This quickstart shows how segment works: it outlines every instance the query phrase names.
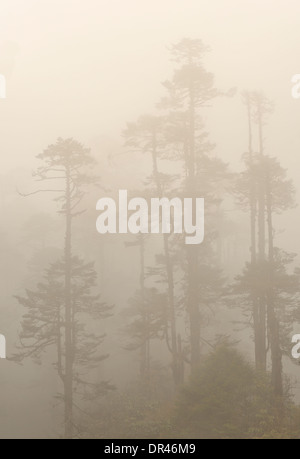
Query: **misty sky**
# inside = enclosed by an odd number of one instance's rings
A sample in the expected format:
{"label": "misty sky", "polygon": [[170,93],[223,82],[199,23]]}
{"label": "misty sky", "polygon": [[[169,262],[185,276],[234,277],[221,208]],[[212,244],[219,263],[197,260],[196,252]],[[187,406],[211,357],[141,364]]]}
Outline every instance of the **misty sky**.
{"label": "misty sky", "polygon": [[[276,104],[276,112],[271,118],[266,136],[268,149],[278,157],[296,181],[300,164],[300,132],[297,127],[300,116],[300,102],[292,99],[290,94],[292,74],[300,73],[300,52],[299,27],[300,4],[298,0],[285,1],[281,0],[211,0],[152,0],[117,0],[1,0],[0,13],[0,43],[13,42],[19,46],[12,75],[8,82],[7,99],[0,101],[1,134],[0,138],[1,154],[0,164],[2,173],[18,166],[30,166],[33,157],[59,136],[72,136],[88,144],[94,139],[104,137],[118,138],[127,121],[133,120],[142,113],[152,112],[163,91],[160,82],[171,76],[173,64],[169,61],[168,46],[184,37],[200,38],[212,48],[205,58],[206,67],[215,73],[217,87],[225,90],[231,87],[263,90]],[[236,164],[246,148],[246,129],[243,109],[239,95],[233,100],[222,100],[216,103],[214,109],[204,115],[209,127],[211,138],[217,145],[217,154]],[[6,56],[0,56],[0,72],[5,73],[8,66]]]}

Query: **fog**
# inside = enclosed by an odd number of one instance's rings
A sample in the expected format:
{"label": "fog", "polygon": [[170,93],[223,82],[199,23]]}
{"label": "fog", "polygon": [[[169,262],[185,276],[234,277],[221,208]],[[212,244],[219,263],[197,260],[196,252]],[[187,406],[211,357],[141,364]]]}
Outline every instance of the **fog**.
{"label": "fog", "polygon": [[[294,411],[299,410],[300,394],[299,368],[291,357],[291,334],[300,332],[298,305],[300,255],[298,178],[300,167],[300,102],[291,96],[291,77],[300,72],[299,2],[278,0],[226,0],[162,0],[109,0],[0,0],[0,74],[6,78],[6,99],[0,99],[0,166],[1,250],[0,331],[7,339],[7,359],[0,360],[0,438],[161,438],[192,438],[223,437],[251,436],[241,424],[232,434],[213,424],[210,430],[203,426],[203,411],[191,426],[177,406],[190,407],[180,390],[198,388],[201,400],[202,376],[209,369],[209,357],[217,363],[232,358],[233,374],[242,364],[249,380],[262,370],[271,381],[264,390],[284,399],[286,389],[278,386],[288,377]],[[99,234],[96,230],[96,202],[105,195],[116,198],[119,189],[127,189],[130,196],[159,197],[204,193],[207,209],[205,243],[191,252],[174,233],[168,239],[161,235]],[[203,78],[198,102],[193,105],[173,74],[185,61],[175,60],[171,48],[183,40],[200,40],[209,48],[194,65],[214,75],[213,87]],[[288,203],[291,190],[280,174],[262,185],[259,170],[242,156],[249,151],[249,122],[242,92],[250,91],[252,154],[262,156],[269,175],[273,170],[267,161],[274,156],[295,186],[294,203]],[[54,144],[60,153],[70,145],[61,139],[72,139],[78,143],[71,144],[70,151],[79,151],[84,159],[71,169],[71,201],[80,215],[73,218],[65,184],[52,173],[68,174],[66,162],[48,163],[47,147]],[[175,81],[182,105],[175,99],[161,110],[156,106],[167,94],[165,80]],[[265,303],[264,332],[255,323],[255,300]],[[247,279],[247,262],[268,290],[263,293]],[[143,115],[164,117],[156,132],[139,118]],[[287,267],[277,259],[276,247],[296,255]],[[158,132],[156,167],[152,147],[144,144],[146,136]],[[273,110],[259,118],[259,100],[272,102]],[[300,433],[291,427],[277,435],[299,438]],[[268,426],[252,436],[267,437],[275,430]],[[58,193],[36,191],[62,188],[62,201],[55,201]],[[196,159],[201,151],[206,158],[218,158],[222,164]],[[96,176],[86,183],[76,168]],[[59,318],[54,331],[49,327],[51,312]],[[83,392],[78,389],[83,373],[87,378]],[[218,88],[220,94],[205,98],[211,88]],[[106,306],[90,298],[99,293]],[[100,353],[95,365],[93,352],[99,344]],[[174,113],[183,116],[183,124],[171,117]],[[92,271],[78,262],[95,263]],[[40,167],[46,167],[39,176],[31,174]],[[95,163],[82,151],[88,147]],[[84,323],[88,329],[86,337],[79,326]],[[258,337],[265,333],[263,351]],[[37,303],[44,314],[41,326]],[[80,297],[80,281],[87,290]],[[272,273],[259,269],[267,263]],[[96,384],[97,402],[91,402]],[[248,193],[240,182],[246,184],[250,174]],[[169,431],[164,427],[176,417]],[[270,418],[275,409],[270,400]],[[46,323],[47,336],[40,333]],[[244,207],[238,204],[243,193]],[[127,123],[137,123],[133,131]],[[251,304],[245,307],[247,293]],[[153,412],[146,402],[153,401]],[[51,274],[44,274],[55,265]],[[124,400],[130,400],[130,410]],[[76,340],[82,344],[77,350]]]}

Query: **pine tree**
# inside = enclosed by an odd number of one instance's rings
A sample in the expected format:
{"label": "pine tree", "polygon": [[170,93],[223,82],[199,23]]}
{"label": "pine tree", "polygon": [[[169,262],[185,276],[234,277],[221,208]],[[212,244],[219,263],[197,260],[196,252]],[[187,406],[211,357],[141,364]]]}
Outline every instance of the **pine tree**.
{"label": "pine tree", "polygon": [[[173,175],[162,173],[159,168],[159,158],[164,157],[165,153],[164,148],[165,144],[164,135],[164,117],[145,115],[140,117],[136,123],[128,123],[126,131],[124,133],[127,148],[137,150],[141,153],[150,155],[152,162],[152,173],[147,180],[147,184],[153,194],[160,199],[171,194],[170,186],[174,179]],[[163,282],[162,278],[166,277],[168,305],[164,314],[166,321],[164,334],[168,348],[172,356],[172,372],[175,385],[183,384],[183,362],[178,341],[181,337],[177,335],[176,314],[175,286],[174,275],[174,256],[171,251],[169,234],[164,233],[162,236],[163,240],[163,255],[156,257],[156,268],[151,268],[151,274],[160,278],[160,282]]]}
{"label": "pine tree", "polygon": [[[50,181],[55,183],[55,188],[40,189],[28,195],[44,192],[55,192],[59,194],[55,199],[60,205],[60,213],[65,217],[65,229],[64,258],[58,263],[51,266],[47,273],[45,282],[39,284],[37,291],[27,291],[27,296],[17,298],[29,311],[24,317],[22,325],[21,339],[25,347],[25,352],[21,353],[20,357],[37,356],[48,346],[55,343],[57,352],[57,370],[63,382],[64,388],[63,398],[65,410],[64,418],[65,432],[65,438],[72,438],[74,434],[74,420],[73,407],[74,386],[77,382],[74,371],[74,366],[76,361],[83,365],[91,365],[93,361],[93,355],[104,337],[85,333],[85,328],[82,321],[82,314],[105,316],[109,309],[107,305],[100,302],[99,297],[92,294],[92,290],[96,282],[96,274],[92,265],[85,263],[72,254],[72,223],[74,218],[84,212],[76,210],[85,195],[87,186],[96,183],[97,179],[88,170],[95,165],[95,161],[87,148],[75,140],[59,138],[55,144],[51,145],[36,157],[43,162],[34,174],[36,180],[41,182]],[[24,344],[28,339],[30,344]],[[99,390],[96,384],[96,392]]]}
{"label": "pine tree", "polygon": [[[271,105],[265,96],[259,93],[245,93],[244,98],[246,103],[249,132],[249,150],[245,156],[246,169],[238,182],[238,192],[241,202],[250,212],[251,254],[251,260],[244,273],[238,280],[245,289],[246,284],[249,289],[252,305],[256,365],[259,370],[267,371],[267,355],[269,346],[271,350],[272,372],[272,379],[275,392],[279,397],[283,395],[282,372],[282,357],[281,334],[283,313],[281,309],[287,307],[289,300],[281,301],[278,286],[282,284],[282,278],[286,280],[288,276],[287,267],[290,259],[280,255],[281,251],[274,246],[274,237],[273,218],[274,214],[285,210],[294,205],[294,189],[292,183],[286,177],[286,173],[275,158],[266,155],[263,139],[263,128],[267,114],[271,112]],[[294,295],[296,278],[291,274],[290,282],[286,283],[286,295]],[[253,121],[257,126],[258,152],[253,153]]]}
{"label": "pine tree", "polygon": [[[175,70],[171,80],[163,83],[168,95],[162,99],[158,107],[166,112],[166,141],[165,149],[169,159],[177,161],[181,166],[183,171],[181,184],[177,188],[182,196],[195,198],[200,196],[205,197],[206,202],[206,223],[214,212],[218,209],[228,178],[226,166],[222,161],[211,155],[214,146],[210,142],[201,117],[201,110],[221,93],[214,86],[214,79],[212,74],[206,71],[203,65],[203,53],[208,49],[200,40],[184,39],[170,49],[173,57],[178,66]],[[222,283],[220,272],[217,268],[214,255],[214,239],[213,230],[206,224],[205,231],[206,235],[205,241],[200,247],[186,246],[184,259],[182,266],[184,272],[185,294],[185,304],[189,319],[190,349],[190,361],[193,372],[199,364],[202,338],[201,331],[205,309],[210,302],[216,303],[219,296]],[[211,275],[214,271],[214,279],[210,285],[214,289],[207,288],[201,280],[201,276],[207,267]]]}

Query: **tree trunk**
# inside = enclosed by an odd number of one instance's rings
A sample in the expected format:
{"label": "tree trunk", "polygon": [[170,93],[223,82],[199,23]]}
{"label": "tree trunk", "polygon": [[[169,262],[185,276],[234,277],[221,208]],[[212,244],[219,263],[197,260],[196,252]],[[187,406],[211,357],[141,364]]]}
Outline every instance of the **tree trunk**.
{"label": "tree trunk", "polygon": [[[252,135],[251,112],[251,103],[249,94],[246,94],[246,102],[248,121],[248,136],[249,145],[248,143],[249,161],[250,183],[250,221],[251,243],[250,252],[251,250],[251,264],[253,271],[257,269],[256,262],[257,264],[256,243],[256,229],[257,207],[257,201],[256,182],[254,172],[253,152],[252,145]],[[260,328],[259,305],[259,301],[256,290],[253,290],[251,295],[252,297],[253,317],[254,327],[254,336],[255,360],[256,368],[258,369],[262,366],[260,362]]]}
{"label": "tree trunk", "polygon": [[280,343],[280,336],[279,323],[276,314],[274,302],[274,255],[273,238],[272,215],[272,197],[270,187],[270,181],[269,166],[267,163],[266,168],[266,192],[267,212],[268,234],[268,238],[269,252],[268,256],[269,260],[269,285],[267,299],[267,309],[268,325],[270,340],[272,367],[272,381],[274,389],[276,395],[280,397],[283,395],[282,368],[282,355]]}
{"label": "tree trunk", "polygon": [[[187,297],[188,311],[190,323],[191,362],[191,368],[192,374],[196,369],[200,360],[200,317],[198,299],[198,281],[197,277],[198,267],[198,251],[196,246],[187,246],[188,278],[188,293]],[[191,83],[189,91],[189,143],[188,170],[188,182],[187,190],[189,191],[190,197],[196,198],[195,175],[196,166],[195,161],[195,101],[193,84]],[[192,216],[195,220],[195,215]]]}
{"label": "tree trunk", "polygon": [[66,223],[65,246],[65,379],[64,383],[65,413],[65,438],[70,440],[73,436],[73,354],[72,331],[73,327],[72,320],[71,282],[72,257],[71,248],[71,225],[72,221],[71,208],[71,187],[70,168],[67,166],[66,173]]}
{"label": "tree trunk", "polygon": [[[170,349],[172,356],[172,372],[175,385],[181,384],[181,369],[179,364],[178,357],[176,323],[174,288],[173,268],[170,255],[168,236],[167,234],[163,234],[163,240],[165,260],[167,278],[168,288],[168,293],[169,313],[170,319],[171,341]],[[162,198],[162,187],[157,162],[157,148],[156,133],[153,131],[152,144],[153,173],[158,195],[159,198]],[[168,328],[166,332],[168,335]]]}
{"label": "tree trunk", "polygon": [[150,335],[149,312],[147,308],[145,293],[145,258],[144,237],[142,233],[140,236],[140,285],[142,301],[142,317],[143,329],[145,334],[142,338],[141,355],[141,365],[140,367],[141,379],[143,383],[147,383],[150,370]]}
{"label": "tree trunk", "polygon": [[[259,268],[262,272],[263,276],[266,261],[265,252],[265,185],[264,174],[262,173],[263,159],[264,155],[263,150],[262,121],[262,111],[260,102],[259,100],[257,105],[258,119],[259,143],[260,162],[259,166],[258,189],[258,254]],[[266,371],[267,365],[266,338],[266,296],[261,292],[258,302],[258,319],[259,323],[258,332],[258,343],[259,347],[258,352],[258,366],[260,370]]]}

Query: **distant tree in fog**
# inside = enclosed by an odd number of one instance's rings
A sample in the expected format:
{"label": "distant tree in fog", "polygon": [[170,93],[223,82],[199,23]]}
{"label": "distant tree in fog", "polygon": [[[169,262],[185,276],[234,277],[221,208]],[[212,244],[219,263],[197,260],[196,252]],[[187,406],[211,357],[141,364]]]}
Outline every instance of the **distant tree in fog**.
{"label": "distant tree in fog", "polygon": [[[250,213],[251,258],[242,275],[237,278],[236,288],[238,292],[248,293],[248,300],[251,305],[251,314],[253,322],[256,367],[266,372],[267,366],[267,356],[270,349],[272,366],[272,380],[276,394],[282,397],[283,391],[282,358],[284,350],[284,342],[292,323],[291,312],[297,291],[299,282],[298,275],[289,272],[289,266],[293,261],[295,255],[285,253],[274,245],[274,215],[282,212],[294,206],[294,197],[295,191],[292,183],[286,176],[286,171],[282,168],[277,159],[267,155],[265,149],[263,131],[267,116],[271,111],[272,105],[264,95],[256,92],[252,93],[246,92],[244,98],[247,110],[249,137],[248,151],[244,156],[246,168],[237,181],[237,193],[240,204]],[[257,130],[257,149],[254,148],[254,133],[253,124]]]}
{"label": "distant tree in fog", "polygon": [[75,217],[84,211],[78,210],[78,206],[85,195],[87,187],[96,183],[97,179],[89,170],[95,165],[95,159],[90,155],[90,150],[75,140],[59,138],[55,144],[51,145],[36,157],[43,162],[34,174],[37,181],[55,183],[54,187],[49,187],[37,190],[29,195],[47,191],[58,193],[55,199],[60,205],[60,212],[65,218],[65,228],[64,257],[59,262],[52,264],[46,273],[44,281],[40,283],[35,291],[27,290],[25,297],[17,297],[20,303],[27,308],[22,324],[22,330],[20,336],[23,349],[16,358],[31,356],[36,358],[41,357],[41,353],[50,345],[55,345],[57,353],[56,368],[63,383],[64,390],[62,399],[65,407],[64,421],[66,438],[74,438],[74,395],[79,383],[83,383],[85,388],[82,394],[85,398],[90,398],[90,390],[99,395],[108,385],[103,383],[93,384],[82,377],[85,366],[92,367],[96,363],[106,357],[98,354],[98,346],[102,343],[104,336],[93,333],[85,325],[88,317],[100,319],[109,315],[110,307],[100,301],[99,295],[94,293],[94,288],[96,284],[96,274],[92,264],[87,263],[73,255],[72,244],[72,224]]}
{"label": "distant tree in fog", "polygon": [[[209,140],[200,112],[208,103],[221,94],[214,86],[214,79],[212,74],[206,71],[203,65],[203,55],[207,48],[200,40],[184,39],[171,47],[171,55],[176,64],[172,79],[163,83],[168,94],[160,100],[158,107],[161,111],[159,116],[145,115],[140,117],[136,123],[128,123],[125,133],[126,146],[130,149],[148,155],[152,162],[152,172],[147,180],[146,185],[153,195],[160,197],[205,197],[206,215],[205,240],[200,246],[185,246],[183,239],[177,235],[163,235],[163,252],[156,257],[156,266],[149,269],[153,276],[159,276],[159,283],[165,283],[167,293],[165,339],[172,356],[173,379],[176,385],[182,384],[184,376],[183,367],[185,361],[190,363],[193,372],[200,361],[201,345],[206,342],[202,331],[213,306],[217,303],[220,298],[224,280],[219,269],[215,252],[216,231],[213,227],[213,215],[219,213],[219,208],[229,183],[227,165],[213,155],[214,146]],[[188,343],[179,335],[178,314],[185,307],[190,325],[186,327]],[[167,172],[163,173],[162,160]],[[169,173],[170,168],[174,173]]]}
{"label": "distant tree in fog", "polygon": [[[147,188],[155,196],[162,198],[170,195],[170,186],[175,179],[174,175],[170,174],[162,173],[159,168],[159,158],[165,154],[164,123],[165,119],[161,116],[144,115],[140,117],[136,123],[128,123],[127,128],[124,133],[126,147],[131,151],[136,151],[150,156],[152,163],[152,173],[147,180]],[[159,283],[167,283],[167,295],[162,304],[163,309],[162,314],[165,319],[163,334],[172,357],[172,372],[175,385],[183,383],[183,362],[180,345],[180,337],[177,333],[176,319],[176,303],[174,273],[174,254],[171,249],[170,244],[170,235],[166,233],[162,235],[163,241],[163,253],[156,256],[156,266],[148,269],[148,274],[155,276],[159,275]]]}
{"label": "distant tree in fog", "polygon": [[201,40],[195,40],[186,38],[171,47],[171,55],[177,66],[171,79],[163,83],[168,95],[161,100],[159,107],[165,114],[165,151],[168,158],[172,161],[176,161],[181,170],[181,180],[177,187],[177,194],[186,197],[204,197],[206,218],[205,233],[205,241],[199,246],[185,246],[181,266],[183,270],[184,295],[182,301],[186,309],[189,319],[189,340],[191,368],[194,372],[200,362],[201,348],[203,342],[203,329],[212,305],[215,305],[220,297],[223,281],[216,259],[214,243],[216,235],[212,226],[208,224],[214,212],[218,211],[229,179],[227,165],[213,155],[214,146],[209,140],[200,111],[222,93],[214,87],[214,76],[203,67],[203,55],[208,50]]}

